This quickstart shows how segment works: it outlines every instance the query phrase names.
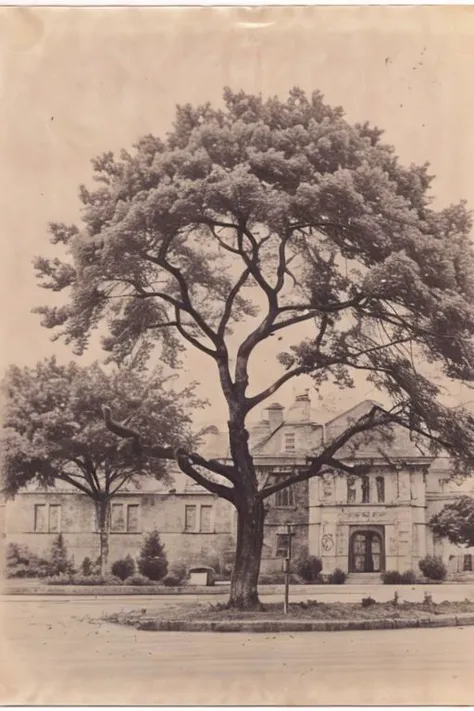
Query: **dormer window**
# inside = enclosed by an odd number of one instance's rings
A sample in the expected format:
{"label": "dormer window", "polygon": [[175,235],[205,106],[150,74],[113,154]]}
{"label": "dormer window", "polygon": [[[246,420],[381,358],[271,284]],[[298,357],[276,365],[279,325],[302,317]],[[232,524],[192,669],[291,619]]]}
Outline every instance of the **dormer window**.
{"label": "dormer window", "polygon": [[285,432],[284,445],[285,453],[290,454],[294,454],[296,449],[295,440],[295,433],[293,432],[287,432],[286,434]]}

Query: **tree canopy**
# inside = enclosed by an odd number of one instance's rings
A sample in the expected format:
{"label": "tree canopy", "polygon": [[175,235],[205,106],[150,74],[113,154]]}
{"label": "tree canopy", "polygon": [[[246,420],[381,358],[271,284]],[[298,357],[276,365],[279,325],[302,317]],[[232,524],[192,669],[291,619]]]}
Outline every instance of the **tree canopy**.
{"label": "tree canopy", "polygon": [[469,547],[474,547],[474,499],[469,496],[461,496],[461,497],[443,507],[443,509],[430,519],[430,526],[434,534],[441,538],[446,538],[452,543]]}
{"label": "tree canopy", "polygon": [[72,486],[96,500],[111,497],[130,481],[139,485],[141,477],[165,478],[167,474],[165,461],[143,456],[138,464],[136,455],[104,427],[102,407],[106,402],[112,404],[119,417],[127,418],[150,437],[159,436],[169,447],[192,441],[190,421],[193,406],[201,404],[194,396],[192,387],[182,392],[175,391],[168,377],[158,370],[151,374],[129,369],[105,369],[96,363],[84,368],[74,363],[63,365],[52,358],[39,363],[33,368],[10,367],[3,382],[4,415],[2,432],[4,489],[7,495],[13,495],[32,480],[45,487],[53,487],[61,482]]}
{"label": "tree canopy", "polygon": [[[70,288],[71,301],[61,308],[40,308],[46,327],[55,328],[81,353],[86,347],[91,329],[106,321],[105,350],[120,361],[140,342],[160,341],[162,357],[173,360],[184,344],[191,344],[218,362],[221,382],[227,390],[236,383],[246,387],[246,361],[260,342],[296,322],[316,322],[317,334],[280,356],[286,369],[283,380],[305,371],[320,380],[331,375],[348,384],[353,367],[371,371],[374,382],[404,401],[416,393],[430,409],[437,389],[418,374],[409,353],[416,346],[416,357],[438,362],[448,376],[473,381],[474,263],[470,241],[471,217],[464,203],[439,211],[431,209],[429,166],[401,166],[392,147],[381,142],[382,131],[367,124],[348,124],[341,109],[327,106],[317,91],[310,98],[295,88],[286,101],[224,91],[224,108],[179,106],[174,129],[164,141],[150,136],[139,141],[133,154],[123,151],[118,160],[110,152],[93,161],[98,190],[81,189],[83,228],[52,223],[52,242],[65,244],[71,259],[37,259],[36,266],[44,287],[59,291]],[[226,339],[234,324],[246,317],[259,322],[240,345],[238,372],[231,374]],[[269,395],[267,389],[245,399],[247,412]],[[442,414],[437,410],[430,417],[434,426]],[[260,290],[263,306],[254,294]]]}

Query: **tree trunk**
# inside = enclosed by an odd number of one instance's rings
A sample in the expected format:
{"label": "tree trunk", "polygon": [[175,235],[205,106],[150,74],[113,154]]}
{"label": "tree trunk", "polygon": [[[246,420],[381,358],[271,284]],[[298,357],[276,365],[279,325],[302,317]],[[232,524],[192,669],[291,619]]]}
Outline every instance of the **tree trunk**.
{"label": "tree trunk", "polygon": [[227,607],[242,610],[249,610],[262,609],[258,594],[258,584],[264,532],[264,511],[262,502],[258,500],[250,505],[238,507],[237,530],[237,541],[235,562],[232,574],[230,597]]}
{"label": "tree trunk", "polygon": [[109,541],[109,515],[108,517],[109,504],[108,500],[102,501],[96,503],[97,511],[97,515],[99,534],[99,547],[100,573],[101,577],[105,577],[108,573]]}

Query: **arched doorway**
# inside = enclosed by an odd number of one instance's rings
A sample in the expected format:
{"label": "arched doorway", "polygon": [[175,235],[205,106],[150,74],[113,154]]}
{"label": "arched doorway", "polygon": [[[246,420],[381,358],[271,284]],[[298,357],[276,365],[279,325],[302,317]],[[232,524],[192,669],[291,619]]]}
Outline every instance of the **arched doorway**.
{"label": "arched doorway", "polygon": [[379,532],[371,530],[358,530],[353,533],[350,539],[349,566],[349,572],[362,573],[364,572],[371,573],[381,572],[384,568],[384,561],[383,540],[382,536]]}

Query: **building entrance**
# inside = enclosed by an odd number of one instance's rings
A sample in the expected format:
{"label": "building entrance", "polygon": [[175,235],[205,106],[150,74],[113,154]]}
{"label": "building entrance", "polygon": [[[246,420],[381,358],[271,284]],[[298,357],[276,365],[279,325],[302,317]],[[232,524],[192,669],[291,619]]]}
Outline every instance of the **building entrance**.
{"label": "building entrance", "polygon": [[349,564],[349,572],[361,573],[365,572],[370,573],[381,572],[383,569],[383,542],[381,534],[375,531],[365,531],[361,530],[353,533],[350,539]]}

